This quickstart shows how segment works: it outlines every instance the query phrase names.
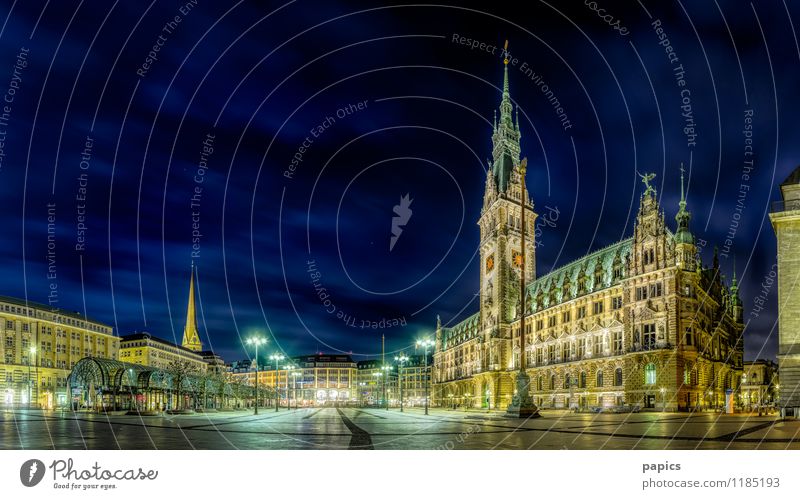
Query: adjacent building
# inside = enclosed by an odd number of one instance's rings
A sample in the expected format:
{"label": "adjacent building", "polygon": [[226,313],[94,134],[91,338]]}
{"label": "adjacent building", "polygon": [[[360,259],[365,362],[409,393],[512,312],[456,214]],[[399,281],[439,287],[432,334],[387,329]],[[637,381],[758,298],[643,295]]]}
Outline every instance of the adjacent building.
{"label": "adjacent building", "polygon": [[402,395],[404,405],[409,407],[420,406],[424,406],[426,397],[430,400],[430,394],[432,390],[430,383],[431,364],[425,362],[424,355],[411,355],[402,368],[398,368],[398,396]]}
{"label": "adjacent building", "polygon": [[[538,223],[532,199],[522,193],[519,123],[513,115],[506,66],[498,121],[494,125],[492,158],[487,173],[483,204],[478,224],[480,232],[480,307],[477,313],[454,325],[437,323],[433,375],[435,404],[490,408],[506,408],[514,395],[516,371],[522,358],[530,381],[530,393],[539,408],[639,407],[672,410],[689,410],[732,405],[743,374],[742,307],[735,275],[729,285],[722,274],[716,251],[710,268],[703,265],[689,224],[691,217],[683,191],[683,172],[675,228],[668,227],[653,184],[654,174],[641,175],[645,187],[640,197],[632,236],[540,276],[536,272],[535,229]],[[523,328],[519,293],[521,272],[525,272],[526,294]],[[521,208],[525,205],[525,260],[521,255]],[[791,257],[786,243],[786,257],[797,261],[797,250]],[[519,334],[524,334],[524,351],[520,351]],[[800,339],[796,322],[791,333]]]}
{"label": "adjacent building", "polygon": [[398,393],[398,374],[397,367],[389,363],[385,363],[379,359],[362,360],[357,363],[358,399],[359,404],[363,406],[377,406],[384,407],[387,405],[392,406],[399,402]]}
{"label": "adjacent building", "polygon": [[[271,391],[273,399],[268,402],[274,404],[274,398],[278,399],[279,404],[302,407],[317,406],[335,406],[355,404],[357,401],[356,376],[356,364],[349,355],[337,354],[316,354],[289,358],[278,362],[278,370],[273,362],[259,367],[258,373],[258,385]],[[248,360],[231,363],[228,367],[228,372],[233,379],[240,380],[248,385],[255,386],[256,374],[254,363]]]}
{"label": "adjacent building", "polygon": [[176,344],[167,340],[156,337],[147,332],[143,332],[120,336],[120,348],[119,359],[124,362],[157,368],[169,371],[174,365],[185,364],[189,370],[198,373],[205,373],[208,365],[205,358],[201,353]]}
{"label": "adjacent building", "polygon": [[800,413],[800,188],[800,167],[797,167],[780,186],[782,200],[773,204],[770,217],[777,239],[778,307],[778,363],[781,379],[779,404],[783,415],[797,417]]}
{"label": "adjacent building", "polygon": [[67,379],[71,370],[80,359],[85,357],[118,358],[120,339],[115,336],[111,326],[89,319],[81,314],[55,310],[48,306],[13,298],[2,297],[0,301],[0,324],[3,338],[0,344],[0,390],[4,407],[33,407],[51,409],[68,405],[69,397]]}
{"label": "adjacent building", "polygon": [[779,387],[778,367],[776,363],[770,360],[759,359],[754,361],[745,361],[741,385],[741,404],[743,409],[749,411],[760,411],[766,408],[774,406],[777,401],[777,394]]}

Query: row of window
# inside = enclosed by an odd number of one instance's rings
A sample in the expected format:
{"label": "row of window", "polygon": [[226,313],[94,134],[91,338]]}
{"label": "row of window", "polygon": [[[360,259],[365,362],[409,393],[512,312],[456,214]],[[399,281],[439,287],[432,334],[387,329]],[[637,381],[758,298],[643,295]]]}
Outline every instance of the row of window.
{"label": "row of window", "polygon": [[[594,315],[598,315],[604,313],[604,301],[600,300],[592,303],[592,311]],[[617,310],[623,307],[623,302],[622,297],[612,297],[611,302],[612,310]],[[577,319],[583,319],[587,316],[586,312],[587,312],[586,306],[581,306],[576,309]],[[562,324],[571,322],[571,310],[562,312],[561,319]],[[547,318],[547,327],[553,327],[557,325],[557,315],[552,315]],[[538,319],[535,323],[537,331],[543,329],[544,329],[544,319]],[[528,325],[528,333],[530,329]]]}
{"label": "row of window", "polygon": [[[571,342],[566,342],[562,345],[557,345],[553,344],[542,347],[536,348],[535,352],[536,364],[540,365],[544,363],[546,358],[548,363],[553,363],[559,360],[579,360],[592,353],[595,357],[603,354],[607,349],[607,337],[599,336],[594,337],[589,349],[590,344],[586,338],[579,338],[575,341]],[[620,354],[624,353],[623,337],[623,331],[616,331],[611,334],[611,354]],[[527,352],[527,363],[532,363],[532,358],[533,352]]]}
{"label": "row of window", "polygon": [[[576,379],[573,379],[571,374],[566,374],[563,379],[562,389],[568,389],[572,387],[583,388],[587,388],[587,373],[583,370]],[[613,386],[623,386],[623,372],[622,368],[616,368],[614,372]],[[603,370],[598,370],[596,374],[595,383],[595,387],[600,388],[605,385],[604,374]],[[556,375],[552,374],[549,379],[548,390],[555,390],[556,386]],[[541,391],[544,390],[544,376],[539,376],[537,380],[537,390]]]}
{"label": "row of window", "polygon": [[635,297],[636,301],[645,300],[649,298],[654,298],[661,297],[663,294],[662,282],[658,282],[648,285],[650,286],[641,286],[636,288],[635,293]]}

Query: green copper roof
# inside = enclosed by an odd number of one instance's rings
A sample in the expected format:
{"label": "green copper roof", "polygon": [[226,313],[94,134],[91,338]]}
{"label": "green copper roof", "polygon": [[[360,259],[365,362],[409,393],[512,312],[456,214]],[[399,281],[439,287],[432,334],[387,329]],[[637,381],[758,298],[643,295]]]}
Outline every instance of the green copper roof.
{"label": "green copper roof", "polygon": [[510,179],[511,173],[513,169],[513,161],[510,155],[506,152],[502,156],[501,160],[494,163],[494,172],[496,184],[499,192],[506,192]]}
{"label": "green copper roof", "polygon": [[686,202],[684,186],[684,172],[683,165],[681,165],[681,196],[679,204],[679,210],[675,217],[677,224],[677,230],[674,239],[676,243],[694,244],[694,238],[689,228],[689,224],[691,219],[691,213],[686,208],[687,203]]}
{"label": "green copper roof", "polygon": [[478,336],[480,328],[480,313],[477,312],[452,327],[447,328],[443,327],[442,330],[442,348],[444,349],[448,348],[448,344],[452,342],[459,344]]}
{"label": "green copper roof", "polygon": [[530,311],[535,312],[614,285],[626,276],[625,260],[631,251],[633,238],[628,238],[587,255],[536,279],[528,285],[528,300]]}

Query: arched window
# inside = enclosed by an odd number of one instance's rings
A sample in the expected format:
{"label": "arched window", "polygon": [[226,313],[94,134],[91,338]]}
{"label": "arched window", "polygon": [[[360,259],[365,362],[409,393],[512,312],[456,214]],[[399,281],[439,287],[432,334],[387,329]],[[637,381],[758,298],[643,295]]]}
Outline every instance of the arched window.
{"label": "arched window", "polygon": [[656,368],[654,363],[648,363],[645,367],[644,371],[645,375],[645,385],[652,385],[656,384]]}
{"label": "arched window", "polygon": [[568,389],[570,386],[571,382],[571,378],[570,374],[566,374],[564,378],[564,383],[563,387],[564,389]]}
{"label": "arched window", "polygon": [[603,372],[602,370],[598,370],[596,376],[596,385],[597,387],[601,387],[604,385]]}
{"label": "arched window", "polygon": [[622,368],[616,368],[614,376],[614,382],[615,386],[622,386],[623,384],[623,373]]}
{"label": "arched window", "polygon": [[580,372],[579,381],[579,387],[582,388],[586,388],[587,377],[585,371]]}
{"label": "arched window", "polygon": [[555,385],[556,379],[555,375],[551,375],[550,379],[549,388],[550,390],[554,390],[555,389]]}
{"label": "arched window", "polygon": [[537,389],[538,391],[542,391],[543,389],[543,377],[541,376],[539,376],[537,380]]}

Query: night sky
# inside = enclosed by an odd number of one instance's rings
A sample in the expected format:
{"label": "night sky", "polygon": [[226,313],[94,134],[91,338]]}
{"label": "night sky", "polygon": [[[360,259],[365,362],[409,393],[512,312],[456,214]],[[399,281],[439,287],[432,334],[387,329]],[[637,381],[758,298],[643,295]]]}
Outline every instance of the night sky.
{"label": "night sky", "polygon": [[[768,217],[770,203],[780,198],[776,187],[798,164],[800,133],[794,124],[798,101],[800,5],[788,1],[667,1],[532,2],[522,11],[515,1],[453,6],[334,2],[38,1],[3,2],[0,11],[0,88],[4,101],[0,116],[0,187],[3,201],[0,293],[83,313],[114,326],[119,335],[142,331],[180,342],[192,259],[198,268],[201,340],[230,361],[248,356],[240,340],[257,331],[274,339],[267,352],[280,348],[289,354],[349,352],[358,360],[380,352],[383,333],[389,354],[434,331],[437,313],[449,325],[477,311],[479,216],[491,143],[491,122],[500,100],[503,41],[509,39],[511,97],[519,107],[523,154],[529,161],[527,184],[539,214],[552,222],[542,226],[536,257],[538,275],[631,235],[642,185],[636,172],[652,172],[669,228],[675,228],[681,162],[685,164],[693,233],[707,244],[700,253],[708,265],[718,244],[724,274],[731,279],[735,259],[745,307],[745,357],[774,358],[776,348],[777,287],[768,285],[777,247]],[[393,208],[408,193],[411,213],[391,250]],[[765,296],[763,310],[754,314],[754,299]]]}

